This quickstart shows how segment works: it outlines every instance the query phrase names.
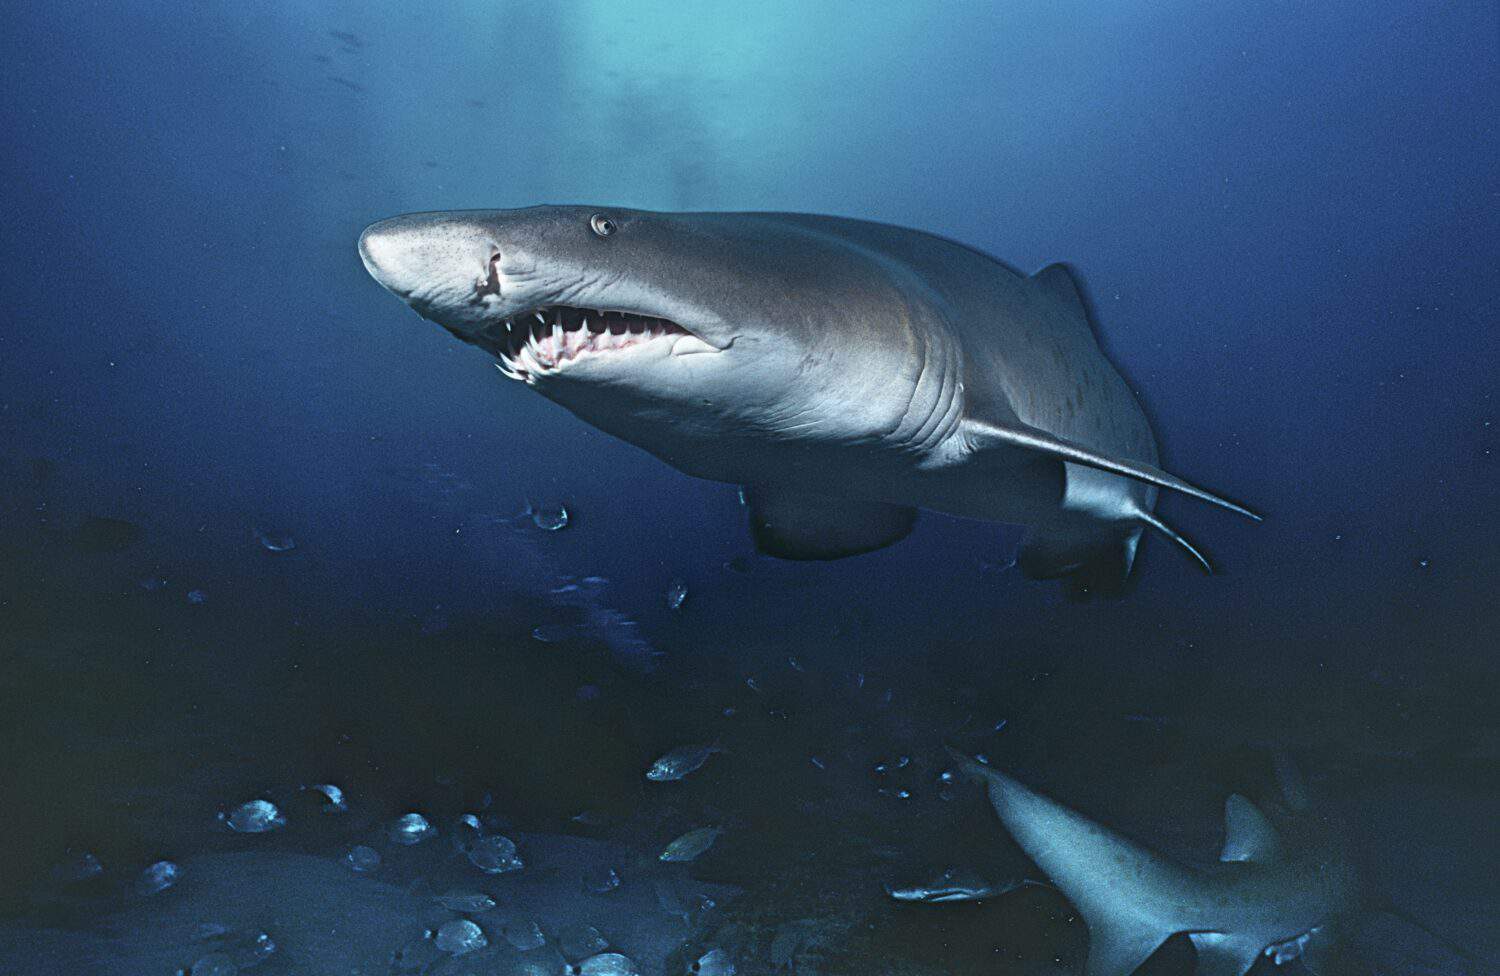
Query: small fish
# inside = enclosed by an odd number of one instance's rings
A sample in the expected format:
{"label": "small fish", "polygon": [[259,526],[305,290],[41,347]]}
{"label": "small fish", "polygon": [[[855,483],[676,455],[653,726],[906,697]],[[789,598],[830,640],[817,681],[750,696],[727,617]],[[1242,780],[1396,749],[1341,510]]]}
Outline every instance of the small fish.
{"label": "small fish", "polygon": [[438,832],[423,815],[415,812],[410,812],[396,819],[387,827],[387,837],[394,843],[404,846],[415,846]]}
{"label": "small fish", "polygon": [[494,899],[485,893],[459,890],[452,890],[434,898],[438,904],[453,911],[468,913],[478,913],[488,911],[496,907],[497,903]]}
{"label": "small fish", "polygon": [[324,797],[327,802],[322,808],[324,813],[332,814],[345,812],[348,808],[344,793],[337,785],[324,783],[301,787],[303,791],[311,791]]}
{"label": "small fish", "polygon": [[440,950],[456,956],[479,950],[488,946],[488,940],[480,926],[466,918],[445,922],[437,931],[434,938],[434,944]]}
{"label": "small fish", "polygon": [[578,964],[576,971],[582,976],[639,976],[639,971],[632,960],[618,952],[605,952],[589,957]]}
{"label": "small fish", "polygon": [[176,884],[179,876],[179,870],[176,864],[170,861],[164,860],[153,863],[136,878],[135,889],[139,895],[148,896],[159,893]]}
{"label": "small fish", "polygon": [[263,799],[255,799],[242,804],[227,814],[221,813],[218,817],[232,830],[239,833],[264,833],[286,826],[286,819],[279,809],[272,803]]}
{"label": "small fish", "polygon": [[703,955],[692,965],[692,971],[699,976],[735,976],[737,971],[732,958],[727,951],[721,948],[713,948]]}
{"label": "small fish", "polygon": [[292,536],[265,532],[258,527],[252,526],[252,533],[262,547],[269,552],[278,553],[287,552],[297,548],[295,540]]}
{"label": "small fish", "polygon": [[691,862],[704,853],[712,846],[723,831],[717,827],[705,827],[695,829],[683,834],[668,844],[659,856],[659,860],[666,862]]}
{"label": "small fish", "polygon": [[680,746],[670,751],[656,760],[645,774],[646,778],[654,782],[678,781],[700,769],[712,754],[725,751],[717,744],[709,744]]}
{"label": "small fish", "polygon": [[898,887],[886,886],[888,896],[898,901],[932,903],[943,903],[978,900],[997,897],[1026,885],[1036,883],[1025,879],[999,882],[991,882],[982,878],[972,871],[956,867],[947,869],[928,882]]}
{"label": "small fish", "polygon": [[546,944],[546,938],[538,925],[534,920],[525,919],[506,922],[501,930],[505,939],[516,949],[523,952],[538,948]]}
{"label": "small fish", "polygon": [[344,864],[351,870],[357,873],[367,873],[375,870],[380,866],[382,859],[379,853],[372,848],[364,845],[357,845],[350,848],[344,857]]}

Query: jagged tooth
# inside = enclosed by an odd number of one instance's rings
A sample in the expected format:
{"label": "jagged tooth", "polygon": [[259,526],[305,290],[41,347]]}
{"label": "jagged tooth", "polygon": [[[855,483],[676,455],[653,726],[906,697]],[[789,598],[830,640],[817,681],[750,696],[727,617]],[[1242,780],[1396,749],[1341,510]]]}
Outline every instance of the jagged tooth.
{"label": "jagged tooth", "polygon": [[518,355],[518,360],[520,364],[527,373],[532,374],[539,373],[542,369],[541,365],[533,353],[530,343],[523,347]]}
{"label": "jagged tooth", "polygon": [[533,312],[537,322],[545,326],[547,323],[543,313],[539,310]]}
{"label": "jagged tooth", "polygon": [[560,313],[558,317],[553,323],[551,335],[554,346],[559,350],[563,349],[564,343],[564,333]]}

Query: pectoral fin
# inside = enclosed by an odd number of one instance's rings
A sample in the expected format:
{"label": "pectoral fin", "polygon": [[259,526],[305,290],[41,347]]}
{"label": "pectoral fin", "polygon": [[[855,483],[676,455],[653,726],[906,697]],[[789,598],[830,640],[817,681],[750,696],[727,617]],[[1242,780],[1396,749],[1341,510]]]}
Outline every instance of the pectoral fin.
{"label": "pectoral fin", "polygon": [[752,537],[758,551],[774,557],[791,560],[832,560],[880,549],[904,539],[913,528],[917,515],[916,508],[790,490],[749,486],[745,491]]}
{"label": "pectoral fin", "polygon": [[1105,917],[1101,918],[1086,918],[1089,930],[1089,944],[1085,976],[1128,976],[1156,951],[1170,934],[1130,918]]}
{"label": "pectoral fin", "polygon": [[963,420],[962,431],[970,446],[977,451],[1022,449],[1111,473],[1134,480],[1187,494],[1258,521],[1260,516],[1238,504],[1190,484],[1151,465],[1108,456],[1041,430],[1018,422],[1008,425],[995,424],[971,418]]}
{"label": "pectoral fin", "polygon": [[1191,933],[1190,937],[1197,955],[1196,976],[1243,976],[1256,962],[1260,955],[1260,947],[1221,933]]}

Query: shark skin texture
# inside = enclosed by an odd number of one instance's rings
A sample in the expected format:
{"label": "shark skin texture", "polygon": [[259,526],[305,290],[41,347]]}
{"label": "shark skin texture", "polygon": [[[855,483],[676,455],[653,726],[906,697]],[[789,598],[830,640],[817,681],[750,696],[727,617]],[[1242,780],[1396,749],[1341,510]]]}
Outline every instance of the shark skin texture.
{"label": "shark skin texture", "polygon": [[1254,512],[1160,470],[1155,436],[1139,402],[1098,344],[1083,294],[1069,268],[1055,263],[1028,277],[969,247],[919,231],[845,218],[785,213],[665,213],[583,206],[409,214],[374,223],[361,234],[358,252],[372,277],[422,316],[494,356],[500,373],[541,393],[586,422],[649,452],[687,475],[744,486],[752,538],[760,552],[785,559],[832,560],[884,548],[911,533],[920,509],[1027,527],[1016,563],[1028,578],[1060,580],[1073,595],[1119,595],[1126,587],[1141,536],[1147,528],[1174,542],[1208,571],[1208,559],[1153,513],[1159,490],[1175,491],[1256,519]]}

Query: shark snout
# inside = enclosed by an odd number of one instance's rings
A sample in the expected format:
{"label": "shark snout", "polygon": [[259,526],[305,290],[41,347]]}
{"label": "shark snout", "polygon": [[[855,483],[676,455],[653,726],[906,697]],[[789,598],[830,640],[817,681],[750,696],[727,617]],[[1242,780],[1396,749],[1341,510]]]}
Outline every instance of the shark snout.
{"label": "shark snout", "polygon": [[358,248],[364,267],[378,283],[422,312],[439,311],[448,303],[461,304],[471,299],[500,251],[485,232],[477,225],[438,214],[417,214],[381,220],[367,227],[359,237]]}
{"label": "shark snout", "polygon": [[395,221],[387,220],[370,225],[361,233],[358,244],[359,254],[367,272],[383,286],[404,298],[397,281],[408,276],[401,271],[408,262],[407,253],[409,246],[398,227],[394,226]]}

